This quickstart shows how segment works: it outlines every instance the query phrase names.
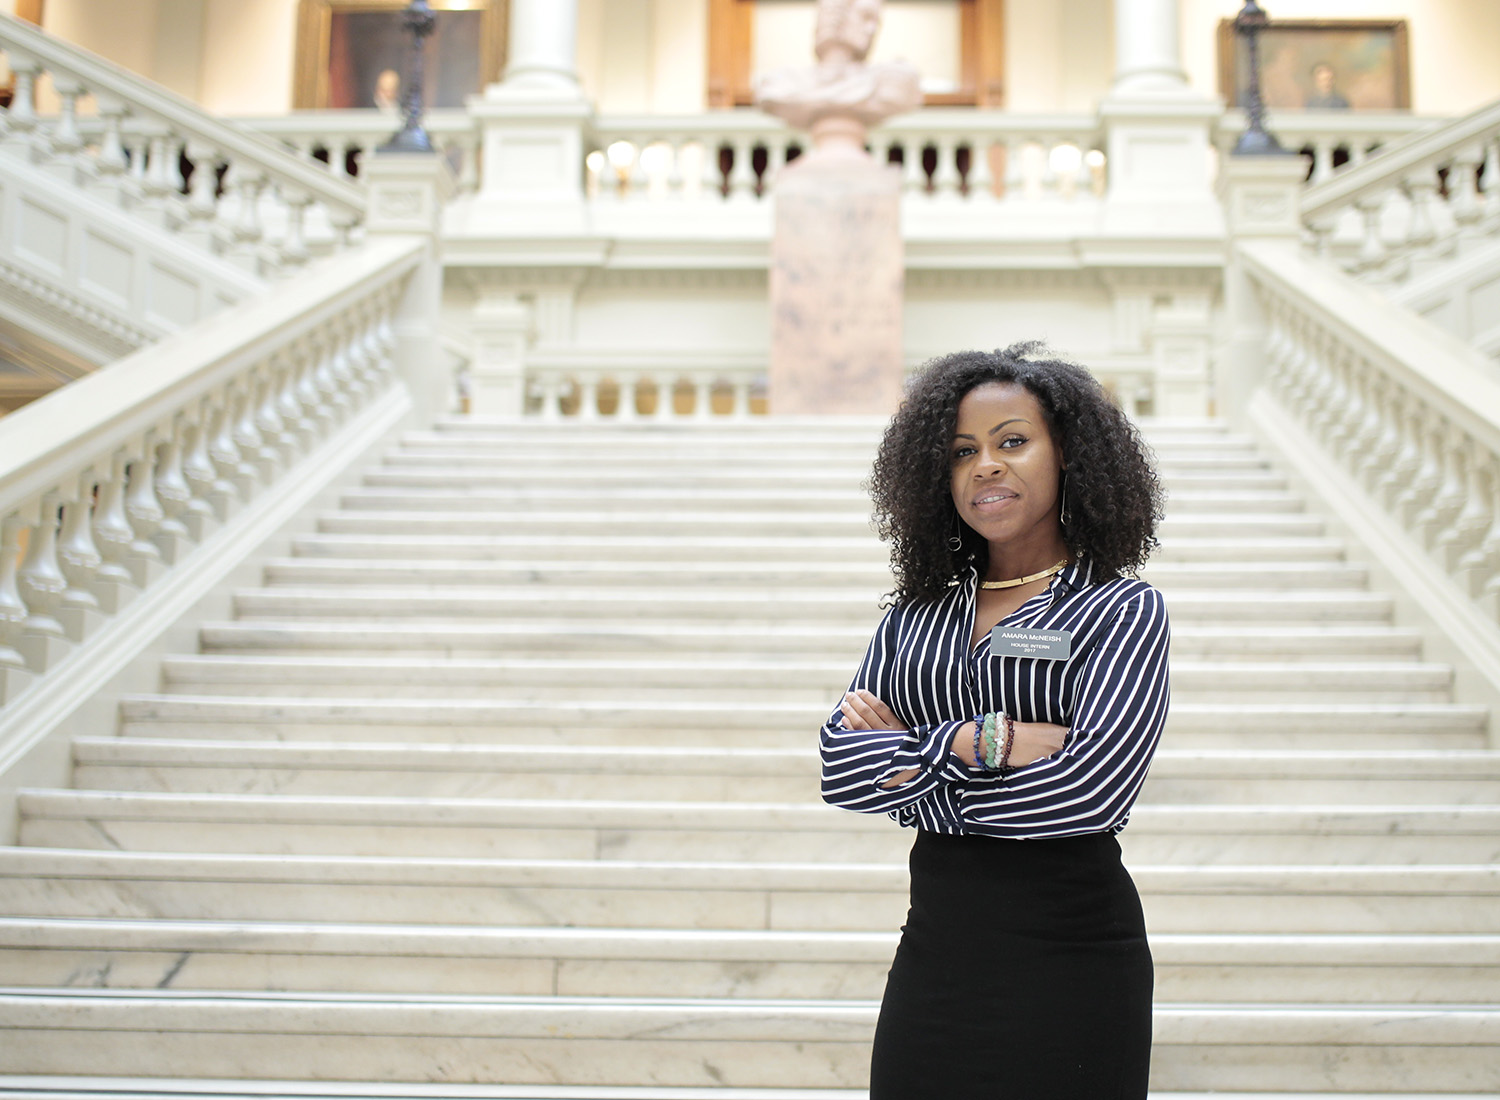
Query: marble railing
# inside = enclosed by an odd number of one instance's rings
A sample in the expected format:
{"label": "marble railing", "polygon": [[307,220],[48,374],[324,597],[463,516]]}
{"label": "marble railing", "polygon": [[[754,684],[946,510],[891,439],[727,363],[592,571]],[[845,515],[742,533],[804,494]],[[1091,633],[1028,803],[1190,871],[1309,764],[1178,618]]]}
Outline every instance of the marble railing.
{"label": "marble railing", "polygon": [[1266,336],[1263,381],[1274,400],[1325,453],[1307,458],[1315,466],[1332,461],[1364,492],[1368,506],[1421,545],[1437,575],[1449,577],[1495,621],[1500,621],[1500,383],[1478,352],[1382,305],[1379,297],[1285,244],[1241,243],[1236,250],[1264,313]]}
{"label": "marble railing", "polygon": [[[870,132],[869,146],[877,160],[901,164],[906,191],[933,198],[977,202],[1044,198],[1073,200],[1100,195],[1106,183],[1102,125],[1094,115],[1029,116],[1005,112],[934,108],[901,116]],[[685,199],[703,201],[755,201],[767,195],[777,172],[805,146],[807,138],[759,111],[725,112],[691,116],[603,117],[595,120],[588,135],[585,171],[589,193],[599,198],[647,202]]]}
{"label": "marble railing", "polygon": [[[723,418],[739,419],[766,414],[766,352],[638,353],[597,350],[586,352],[536,352],[527,358],[525,370],[525,412],[545,420],[571,419],[624,421]],[[1084,357],[1090,367],[1121,406],[1134,417],[1153,412],[1156,372],[1153,363],[1126,356]],[[913,370],[927,357],[917,356],[907,364]]]}
{"label": "marble railing", "polygon": [[233,534],[236,517],[307,479],[299,464],[393,386],[393,319],[405,284],[425,255],[421,242],[387,237],[279,285],[269,294],[128,357],[5,418],[5,448],[0,464],[0,727],[8,711],[69,682],[121,640],[111,632],[134,609],[219,550],[213,537]]}
{"label": "marble railing", "polygon": [[[357,180],[361,164],[401,126],[399,117],[373,110],[348,110],[299,111],[283,116],[234,119],[235,124],[276,140],[300,158],[343,180]],[[422,121],[435,147],[448,157],[461,194],[476,190],[479,182],[479,132],[470,116],[460,108],[428,111]]]}
{"label": "marble railing", "polygon": [[[347,242],[365,218],[363,191],[292,155],[279,144],[212,117],[184,99],[13,18],[0,16],[0,45],[13,78],[12,100],[0,115],[0,151],[48,168],[64,186],[86,189],[193,242],[235,259],[259,275],[298,265],[308,258],[310,221],[333,246]],[[57,111],[39,111],[38,92],[44,86],[57,103]]]}
{"label": "marble railing", "polygon": [[[1298,111],[1273,113],[1266,125],[1285,149],[1308,158],[1309,185],[1315,185],[1342,173],[1358,168],[1385,147],[1410,135],[1441,126],[1441,119],[1416,116],[1403,112]],[[1245,129],[1247,119],[1240,108],[1225,110],[1215,129],[1213,142],[1221,157],[1227,156]]]}
{"label": "marble railing", "polygon": [[1362,164],[1306,189],[1302,202],[1302,219],[1319,252],[1336,259],[1347,269],[1386,281],[1399,282],[1412,270],[1413,261],[1452,254],[1467,239],[1500,233],[1500,102],[1492,103],[1462,118],[1417,132],[1385,146]]}

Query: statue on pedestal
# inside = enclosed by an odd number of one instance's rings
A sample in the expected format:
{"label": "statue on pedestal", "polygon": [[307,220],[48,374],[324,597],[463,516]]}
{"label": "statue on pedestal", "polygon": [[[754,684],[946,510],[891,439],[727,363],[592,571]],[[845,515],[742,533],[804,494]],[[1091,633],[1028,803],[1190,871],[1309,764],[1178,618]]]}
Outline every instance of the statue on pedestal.
{"label": "statue on pedestal", "polygon": [[899,402],[904,374],[902,331],[904,252],[900,231],[901,172],[895,167],[877,163],[863,150],[868,126],[921,105],[920,72],[906,62],[867,63],[880,20],[880,0],[819,0],[815,40],[816,68],[772,71],[757,82],[757,102],[764,110],[812,134],[814,149],[781,169],[774,182],[775,222],[771,253],[770,292],[772,311],[771,354],[768,375],[770,409],[776,414],[890,414]]}
{"label": "statue on pedestal", "polygon": [[880,0],[819,0],[815,38],[816,68],[776,70],[759,77],[755,90],[757,106],[794,127],[810,131],[818,148],[828,147],[862,151],[866,129],[893,115],[915,109],[921,104],[920,73],[905,61],[870,63],[866,60],[880,26]]}

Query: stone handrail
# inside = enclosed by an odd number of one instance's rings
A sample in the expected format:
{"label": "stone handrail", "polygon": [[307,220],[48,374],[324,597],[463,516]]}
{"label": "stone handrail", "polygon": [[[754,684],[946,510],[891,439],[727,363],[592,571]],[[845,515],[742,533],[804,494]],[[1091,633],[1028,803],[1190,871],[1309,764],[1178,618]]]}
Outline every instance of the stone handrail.
{"label": "stone handrail", "polygon": [[309,475],[298,463],[393,391],[394,318],[405,284],[426,255],[420,239],[390,237],[373,241],[273,288],[265,296],[209,319],[0,420],[0,720],[1,734],[14,707],[29,707],[99,657],[133,600],[149,606],[153,591],[215,551],[209,540],[233,528],[235,514],[286,493]]}
{"label": "stone handrail", "polygon": [[1349,280],[1291,246],[1274,242],[1242,242],[1236,249],[1265,316],[1267,332],[1264,382],[1272,398],[1367,496],[1371,506],[1421,545],[1437,575],[1450,577],[1493,621],[1500,621],[1500,382],[1480,353],[1420,319],[1392,309],[1380,291]]}
{"label": "stone handrail", "polygon": [[[1453,121],[1432,127],[1387,145],[1364,163],[1305,190],[1300,211],[1321,252],[1338,254],[1348,268],[1397,280],[1405,277],[1412,259],[1427,253],[1448,254],[1466,238],[1500,229],[1500,100]],[[1354,224],[1355,246],[1337,253],[1338,236],[1343,220]]]}
{"label": "stone handrail", "polygon": [[[933,108],[897,117],[870,132],[870,147],[877,160],[901,162],[907,193],[931,198],[975,202],[1046,198],[1076,200],[1101,194],[1106,180],[1102,125],[1094,114],[1026,116],[999,111]],[[592,123],[586,169],[589,192],[603,199],[753,201],[767,195],[776,173],[808,139],[765,113],[738,111],[689,116],[600,117]]]}
{"label": "stone handrail", "polygon": [[[1267,119],[1267,127],[1288,151],[1311,151],[1312,160],[1309,184],[1315,185],[1340,174],[1354,171],[1383,148],[1406,137],[1441,125],[1442,119],[1411,115],[1407,112],[1362,112],[1324,110],[1275,112]],[[1244,110],[1232,108],[1225,111],[1215,128],[1214,143],[1221,156],[1227,156],[1247,126]]]}
{"label": "stone handrail", "polygon": [[[308,255],[306,224],[310,209],[344,242],[365,218],[364,192],[288,152],[278,143],[212,117],[197,106],[97,56],[8,16],[0,16],[0,42],[14,79],[13,99],[0,117],[0,146],[49,168],[67,185],[82,187],[262,273],[304,261]],[[48,76],[60,106],[56,114],[43,115],[37,110],[36,90],[41,76]],[[98,118],[81,118],[81,107],[91,100]],[[273,217],[267,217],[267,199],[274,197]]]}

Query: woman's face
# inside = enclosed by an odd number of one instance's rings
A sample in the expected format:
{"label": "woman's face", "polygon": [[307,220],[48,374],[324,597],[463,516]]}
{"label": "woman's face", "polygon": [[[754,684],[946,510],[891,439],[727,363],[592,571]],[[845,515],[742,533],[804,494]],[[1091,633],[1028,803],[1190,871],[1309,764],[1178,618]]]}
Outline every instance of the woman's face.
{"label": "woman's face", "polygon": [[952,447],[950,488],[959,516],[994,547],[1016,552],[1056,553],[1062,539],[1059,511],[1059,484],[1064,459],[1048,428],[1042,408],[1030,392],[1016,383],[986,383],[968,392],[959,403]]}

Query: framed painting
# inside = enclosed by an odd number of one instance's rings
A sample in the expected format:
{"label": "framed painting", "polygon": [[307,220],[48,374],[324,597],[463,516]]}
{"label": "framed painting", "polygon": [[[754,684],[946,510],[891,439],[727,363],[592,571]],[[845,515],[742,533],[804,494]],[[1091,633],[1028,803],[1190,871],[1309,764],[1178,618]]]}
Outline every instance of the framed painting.
{"label": "framed painting", "polygon": [[[401,81],[409,38],[401,22],[407,0],[300,0],[293,95],[293,107],[317,109],[376,109],[399,114]],[[435,32],[425,41],[424,104],[427,108],[461,108],[466,97],[499,78],[504,56],[507,0],[429,0],[436,17]]]}
{"label": "framed painting", "polygon": [[[1272,20],[1259,38],[1261,95],[1266,108],[1277,110],[1352,110],[1391,111],[1410,109],[1410,93],[1407,25],[1406,20]],[[1218,26],[1219,89],[1227,104],[1241,105],[1248,82],[1248,46],[1233,31],[1232,21],[1225,19]]]}

